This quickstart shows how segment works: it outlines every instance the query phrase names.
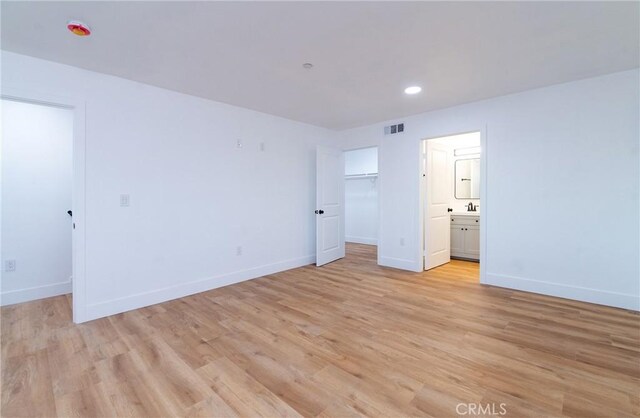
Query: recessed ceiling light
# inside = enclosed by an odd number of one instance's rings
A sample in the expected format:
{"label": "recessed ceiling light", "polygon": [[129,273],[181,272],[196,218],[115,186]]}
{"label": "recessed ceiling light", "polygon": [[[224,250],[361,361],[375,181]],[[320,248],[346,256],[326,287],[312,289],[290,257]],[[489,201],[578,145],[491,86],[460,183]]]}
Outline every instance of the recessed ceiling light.
{"label": "recessed ceiling light", "polygon": [[404,91],[405,93],[409,95],[413,95],[418,93],[421,92],[422,88],[418,86],[410,86],[412,87],[407,87]]}
{"label": "recessed ceiling light", "polygon": [[79,21],[70,21],[67,23],[67,27],[69,31],[78,36],[88,36],[92,33],[89,27],[83,23]]}
{"label": "recessed ceiling light", "polygon": [[311,63],[304,63],[302,66],[304,67],[302,68],[309,69],[313,68],[313,64]]}

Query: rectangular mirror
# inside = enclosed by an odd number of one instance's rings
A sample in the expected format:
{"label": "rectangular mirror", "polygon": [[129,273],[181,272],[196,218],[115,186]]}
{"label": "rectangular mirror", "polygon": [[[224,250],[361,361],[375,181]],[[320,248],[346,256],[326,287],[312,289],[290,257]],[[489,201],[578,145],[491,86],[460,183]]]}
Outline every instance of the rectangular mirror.
{"label": "rectangular mirror", "polygon": [[455,161],[454,173],[455,181],[455,199],[480,199],[480,158],[473,158],[471,159],[460,159]]}

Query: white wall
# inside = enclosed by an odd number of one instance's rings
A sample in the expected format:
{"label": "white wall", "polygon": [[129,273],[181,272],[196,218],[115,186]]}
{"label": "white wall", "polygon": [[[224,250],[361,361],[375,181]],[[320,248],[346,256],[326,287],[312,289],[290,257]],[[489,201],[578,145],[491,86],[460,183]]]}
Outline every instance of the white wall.
{"label": "white wall", "polygon": [[[90,319],[155,303],[231,283],[314,262],[315,248],[315,148],[317,143],[334,144],[335,134],[331,131],[272,116],[105,75],[3,51],[2,56],[2,87],[83,99],[86,105],[86,315],[83,319]],[[130,207],[119,207],[120,194],[130,194]],[[243,254],[236,255],[240,245]]]}
{"label": "white wall", "polygon": [[421,226],[419,204],[419,150],[421,139],[479,130],[486,134],[486,198],[481,207],[487,243],[483,248],[486,258],[484,283],[633,309],[640,310],[639,183],[639,70],[632,70],[568,83],[404,118],[405,133],[383,137],[383,127],[395,120],[342,132],[345,149],[375,145],[379,146],[381,210],[379,245],[379,264],[420,271],[421,267]]}
{"label": "white wall", "polygon": [[2,273],[1,290],[2,304],[16,303],[48,296],[71,292],[71,220],[67,212],[71,207],[73,113],[66,109],[2,100],[2,268],[7,260],[16,260],[16,270]]}
{"label": "white wall", "polygon": [[377,174],[378,170],[378,152],[377,147],[369,147],[360,149],[345,151],[345,175]]}
{"label": "white wall", "polygon": [[[345,241],[350,242],[373,245],[377,244],[378,218],[378,205],[377,177],[345,179]],[[378,162],[377,147],[345,151],[345,174],[348,176],[378,173]]]}

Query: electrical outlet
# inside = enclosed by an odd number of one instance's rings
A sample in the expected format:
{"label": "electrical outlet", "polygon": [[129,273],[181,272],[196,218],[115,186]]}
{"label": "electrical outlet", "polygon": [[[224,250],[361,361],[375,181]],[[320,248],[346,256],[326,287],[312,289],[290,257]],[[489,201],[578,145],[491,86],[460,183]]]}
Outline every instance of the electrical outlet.
{"label": "electrical outlet", "polygon": [[128,207],[130,204],[130,198],[129,194],[121,194],[120,197],[120,206],[123,207]]}
{"label": "electrical outlet", "polygon": [[5,272],[12,272],[16,270],[16,260],[5,260]]}
{"label": "electrical outlet", "polygon": [[241,256],[242,254],[243,249],[242,246],[238,246],[236,249],[236,254],[237,256]]}
{"label": "electrical outlet", "polygon": [[405,238],[403,237],[401,238],[400,239],[400,246],[404,246],[405,244]]}

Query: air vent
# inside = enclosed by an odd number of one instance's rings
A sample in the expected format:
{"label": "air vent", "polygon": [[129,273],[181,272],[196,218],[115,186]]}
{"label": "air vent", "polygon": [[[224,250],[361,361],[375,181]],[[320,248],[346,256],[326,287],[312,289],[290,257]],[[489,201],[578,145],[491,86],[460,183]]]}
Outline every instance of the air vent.
{"label": "air vent", "polygon": [[384,130],[384,134],[387,135],[402,133],[404,130],[404,123],[400,123],[395,125],[385,126]]}

